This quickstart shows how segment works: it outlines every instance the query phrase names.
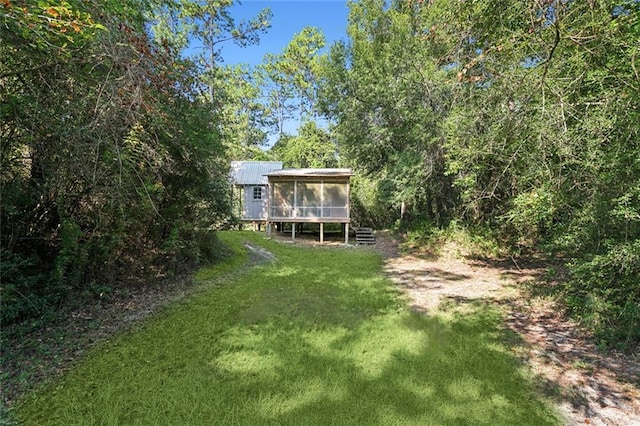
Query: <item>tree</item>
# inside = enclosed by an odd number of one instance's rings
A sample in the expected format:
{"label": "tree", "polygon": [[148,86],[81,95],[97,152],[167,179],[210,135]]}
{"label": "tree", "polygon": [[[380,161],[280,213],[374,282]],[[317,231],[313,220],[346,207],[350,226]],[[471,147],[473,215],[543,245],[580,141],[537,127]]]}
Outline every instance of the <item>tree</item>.
{"label": "tree", "polygon": [[599,334],[625,344],[640,339],[640,300],[636,296],[639,272],[637,249],[640,236],[638,134],[640,87],[637,68],[640,2],[619,0],[592,2],[535,1],[475,2],[448,0],[428,2],[367,0],[350,4],[349,43],[334,45],[325,67],[322,109],[336,124],[341,156],[378,181],[378,199],[386,200],[389,209],[409,201],[409,212],[437,222],[452,216],[462,223],[491,228],[513,243],[530,246],[542,243],[576,259],[569,266],[571,278],[564,290],[572,310],[598,327]]}
{"label": "tree", "polygon": [[459,85],[455,87],[456,102],[448,119],[447,158],[449,172],[462,192],[469,219],[477,223],[488,223],[521,244],[543,243],[575,259],[569,264],[570,278],[564,289],[571,310],[595,327],[598,336],[607,342],[627,345],[640,339],[640,299],[635,297],[640,269],[636,254],[640,233],[640,201],[637,183],[640,179],[638,132],[640,87],[637,69],[640,3],[635,1],[567,2],[557,1],[532,2],[502,2],[499,11],[489,3],[461,4],[458,13],[457,39],[472,46],[455,66]]}
{"label": "tree", "polygon": [[304,120],[308,115],[312,113],[315,100],[315,93],[317,82],[319,52],[325,45],[325,38],[321,31],[313,27],[306,27],[299,33],[295,34],[292,40],[285,48],[282,56],[283,62],[281,66],[282,71],[291,85],[298,99],[299,105],[299,120]]}
{"label": "tree", "polygon": [[319,52],[325,45],[325,38],[321,31],[313,27],[305,27],[300,33],[295,34],[293,38],[280,54],[267,54],[259,71],[264,75],[266,104],[273,117],[277,133],[281,138],[284,133],[284,123],[296,116],[295,111],[297,110],[297,118],[299,122],[315,118],[315,111],[316,95],[320,56]]}
{"label": "tree", "polygon": [[336,148],[328,132],[318,127],[315,122],[310,121],[304,123],[299,130],[299,135],[282,138],[272,147],[271,151],[276,157],[283,161],[285,167],[290,168],[330,168],[338,166]]}
{"label": "tree", "polygon": [[263,63],[259,66],[258,71],[261,76],[263,95],[265,99],[266,110],[271,117],[272,129],[281,139],[284,135],[284,127],[286,122],[294,118],[295,105],[294,104],[295,97],[293,89],[289,83],[286,76],[281,70],[282,60],[282,55],[272,54],[266,54]]}
{"label": "tree", "polygon": [[216,86],[220,107],[216,114],[224,141],[231,158],[238,160],[249,159],[260,155],[261,149],[267,142],[267,133],[264,129],[271,127],[269,111],[260,97],[261,91],[261,85],[260,74],[254,72],[245,66],[224,66],[219,69]]}
{"label": "tree", "polygon": [[228,216],[226,174],[229,167],[218,130],[211,119],[210,108],[198,99],[199,87],[194,64],[148,38],[143,13],[136,2],[109,3],[110,8],[84,2],[50,5],[40,1],[15,11],[11,4],[3,10],[0,80],[2,124],[0,128],[0,159],[2,163],[0,217],[3,281],[2,320],[6,322],[42,315],[92,288],[92,281],[108,285],[128,263],[150,266],[152,262],[175,267],[204,258],[211,250],[210,240],[197,232]]}
{"label": "tree", "polygon": [[[630,136],[614,137],[630,130],[627,120],[635,120],[637,112],[626,103],[634,91],[633,53],[629,56],[633,30],[633,12],[638,3],[603,2],[597,4],[529,3],[526,10],[515,4],[506,6],[507,13],[474,7],[463,8],[460,14],[468,23],[461,25],[475,30],[473,51],[458,64],[457,102],[447,122],[449,136],[447,146],[450,172],[465,195],[465,202],[477,220],[484,221],[492,218],[524,238],[544,238],[555,232],[558,224],[567,225],[585,212],[600,212],[589,226],[579,225],[580,230],[596,233],[578,239],[590,244],[615,229],[606,217],[603,206],[615,204],[612,198],[605,202],[601,196],[616,198],[615,184],[603,192],[599,182],[606,176],[602,171],[610,166],[621,171],[620,158],[604,147],[614,147],[616,153],[629,152]],[[636,167],[624,162],[625,176],[618,175],[617,182],[629,182],[627,171]],[[614,94],[626,92],[627,96],[620,97]]]}
{"label": "tree", "polygon": [[172,50],[176,52],[183,52],[188,43],[201,43],[193,47],[202,51],[194,56],[194,60],[203,68],[201,78],[208,83],[208,101],[217,105],[215,90],[218,64],[221,60],[221,44],[232,41],[241,46],[258,43],[260,34],[265,32],[270,26],[271,12],[269,8],[264,9],[255,17],[247,21],[236,22],[229,10],[234,4],[240,4],[234,0],[209,0],[205,2],[194,0],[156,0],[154,7],[149,12],[148,16],[153,23],[151,29],[159,44],[171,46]]}
{"label": "tree", "polygon": [[447,84],[443,83],[440,59],[435,54],[440,48],[427,37],[433,17],[422,12],[430,9],[415,8],[412,3],[397,2],[390,6],[380,0],[367,0],[351,4],[348,31],[350,43],[335,43],[323,65],[320,104],[327,117],[336,122],[335,130],[342,159],[355,168],[376,179],[379,185],[380,197],[394,216],[406,219],[412,216],[437,222],[446,222],[456,195],[450,188],[450,178],[444,174],[443,133],[439,125],[450,107],[450,92]]}

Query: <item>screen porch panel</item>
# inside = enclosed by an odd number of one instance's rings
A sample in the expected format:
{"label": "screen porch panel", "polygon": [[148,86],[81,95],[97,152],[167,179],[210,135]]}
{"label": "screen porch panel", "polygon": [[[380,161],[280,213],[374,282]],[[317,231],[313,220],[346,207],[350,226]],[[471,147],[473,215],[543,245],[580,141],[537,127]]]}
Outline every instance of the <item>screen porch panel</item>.
{"label": "screen porch panel", "polygon": [[348,219],[349,215],[348,208],[348,182],[302,181],[277,181],[272,183],[272,202],[270,212],[272,218],[309,220],[334,219]]}

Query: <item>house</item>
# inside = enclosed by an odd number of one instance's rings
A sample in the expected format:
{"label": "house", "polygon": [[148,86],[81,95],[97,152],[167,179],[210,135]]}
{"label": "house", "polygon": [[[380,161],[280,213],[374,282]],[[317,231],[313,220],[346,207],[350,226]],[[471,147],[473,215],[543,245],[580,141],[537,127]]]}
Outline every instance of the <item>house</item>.
{"label": "house", "polygon": [[270,233],[273,223],[292,223],[292,239],[295,239],[295,224],[308,223],[318,223],[320,227],[320,243],[324,238],[324,223],[339,223],[344,225],[345,243],[348,244],[350,216],[349,189],[350,179],[352,175],[351,169],[333,169],[292,169],[274,170],[267,173],[269,194],[268,199],[267,229]]}
{"label": "house", "polygon": [[260,227],[260,223],[266,223],[268,215],[268,192],[267,187],[268,181],[266,175],[271,172],[282,169],[283,163],[274,161],[232,161],[230,176],[233,186],[234,211],[239,218],[241,223],[251,223]]}
{"label": "house", "polygon": [[295,239],[296,224],[317,223],[320,229],[320,242],[324,242],[324,224],[335,223],[344,225],[345,243],[348,243],[350,218],[349,188],[352,169],[329,168],[325,169],[282,169],[283,163],[271,161],[232,161],[230,177],[232,182],[235,211],[241,222],[245,224],[250,223],[259,228],[265,222],[270,233],[274,224],[292,223],[292,238]]}

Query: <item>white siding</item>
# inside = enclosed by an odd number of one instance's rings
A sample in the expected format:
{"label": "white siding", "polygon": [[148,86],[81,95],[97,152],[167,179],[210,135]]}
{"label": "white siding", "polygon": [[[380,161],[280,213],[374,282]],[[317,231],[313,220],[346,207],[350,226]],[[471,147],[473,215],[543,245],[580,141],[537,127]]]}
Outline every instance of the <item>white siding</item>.
{"label": "white siding", "polygon": [[[258,185],[246,185],[244,188],[244,194],[242,214],[242,220],[266,220],[267,216],[267,200],[268,194],[266,186]],[[259,193],[260,197],[258,199],[257,197]]]}

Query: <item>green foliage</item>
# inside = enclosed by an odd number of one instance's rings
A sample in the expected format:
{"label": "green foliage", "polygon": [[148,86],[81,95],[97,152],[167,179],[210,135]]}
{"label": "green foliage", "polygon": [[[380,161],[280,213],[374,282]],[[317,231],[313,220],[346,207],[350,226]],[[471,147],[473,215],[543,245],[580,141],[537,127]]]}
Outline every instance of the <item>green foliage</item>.
{"label": "green foliage", "polygon": [[[198,270],[194,276],[194,279],[199,282],[204,282],[216,279],[227,274],[238,270],[248,262],[248,255],[247,250],[239,236],[243,233],[235,234],[228,232],[220,232],[216,234],[218,238],[219,243],[216,248],[216,257],[211,259],[211,265],[206,266]],[[247,234],[254,236],[253,234]]]}
{"label": "green foliage", "polygon": [[236,22],[229,10],[231,6],[240,2],[233,0],[216,0],[205,2],[186,0],[167,1],[163,0],[151,0],[145,14],[150,24],[151,31],[158,44],[170,46],[174,52],[180,53],[187,48],[189,40],[195,40],[202,44],[203,51],[196,55],[196,59],[207,69],[213,70],[221,58],[220,44],[225,42],[232,41],[241,46],[245,46],[258,43],[260,34],[266,32],[270,26],[271,12],[268,8],[262,10],[253,18],[247,21]]}
{"label": "green foliage", "polygon": [[331,140],[328,132],[318,127],[315,122],[304,122],[299,130],[299,135],[280,138],[270,151],[277,158],[283,161],[284,167],[289,168],[327,168],[336,167],[338,162],[337,159],[336,146]]}
{"label": "green foliage", "polygon": [[306,27],[299,33],[295,34],[289,44],[285,47],[278,65],[278,71],[282,73],[284,78],[290,86],[293,93],[295,93],[299,104],[299,119],[303,120],[309,116],[311,106],[314,104],[315,98],[316,83],[318,71],[318,53],[325,45],[325,38],[323,34],[319,29],[312,27]]}
{"label": "green foliage", "polygon": [[640,239],[626,243],[617,244],[607,250],[605,254],[597,255],[586,261],[579,261],[569,265],[569,279],[563,286],[570,310],[589,327],[594,330],[597,338],[603,344],[624,349],[637,346],[640,340]]}
{"label": "green foliage", "polygon": [[132,275],[129,269],[142,270],[137,263],[156,263],[175,270],[216,256],[214,243],[205,229],[221,225],[229,213],[226,152],[209,104],[202,103],[196,65],[150,39],[146,32],[144,2],[48,2],[26,2],[23,8],[11,2],[1,8],[0,81],[1,118],[0,139],[1,182],[0,223],[3,266],[17,274],[3,281],[3,320],[11,322],[59,310],[95,287],[96,281],[108,285],[117,279]]}
{"label": "green foliage", "polygon": [[62,1],[32,0],[23,2],[6,1],[2,4],[3,9],[0,13],[0,20],[2,27],[0,34],[9,38],[18,38],[28,43],[35,49],[44,49],[57,48],[59,54],[68,55],[80,45],[92,39],[102,30],[106,30],[105,26],[94,21],[90,13],[75,1]]}
{"label": "green foliage", "polygon": [[410,250],[418,250],[432,253],[436,255],[440,255],[440,249],[446,240],[446,231],[428,222],[424,222],[417,225],[415,225],[406,231],[406,236],[403,245],[404,248]]}
{"label": "green foliage", "polygon": [[204,230],[194,229],[192,225],[183,223],[181,224],[175,224],[164,241],[162,246],[162,250],[164,261],[169,266],[171,271],[178,272],[184,272],[189,270],[196,265],[200,265],[205,263],[218,262],[225,257],[225,249],[218,239],[217,233],[210,230]]}
{"label": "green foliage", "polygon": [[418,223],[405,230],[405,240],[402,245],[402,249],[414,252],[422,252],[436,257],[443,255],[443,251],[450,243],[458,250],[457,255],[486,258],[496,258],[505,255],[504,243],[500,241],[495,232],[488,228],[466,226],[452,220],[446,227],[437,226],[429,222]]}
{"label": "green foliage", "polygon": [[261,100],[260,86],[261,82],[259,74],[244,66],[225,66],[219,68],[214,88],[220,107],[217,116],[221,124],[221,135],[231,158],[236,160],[247,159],[256,159],[260,154],[267,140],[267,134],[264,129],[271,125],[270,111]]}
{"label": "green foliage", "polygon": [[[432,240],[431,227],[419,228],[422,222],[444,227],[452,220],[471,228],[490,229],[515,248],[537,246],[578,259],[573,267],[588,277],[604,259],[640,236],[639,199],[640,163],[639,126],[640,82],[637,69],[640,5],[639,1],[549,2],[508,0],[504,2],[441,0],[427,2],[364,0],[350,3],[347,41],[335,43],[322,63],[321,111],[334,121],[341,161],[377,184],[375,203],[353,202],[358,217],[368,214],[357,210],[383,206],[387,216],[396,217],[405,229],[416,229],[415,240]],[[598,296],[604,312],[633,311],[623,298],[607,299],[609,284],[601,283],[603,293]],[[631,322],[609,321],[626,328]],[[633,334],[633,330],[622,328],[619,333]],[[622,275],[612,279],[626,281]]]}
{"label": "green foliage", "polygon": [[53,287],[51,289],[51,279],[44,272],[39,270],[41,266],[39,260],[33,256],[28,258],[24,255],[18,255],[2,249],[0,259],[0,275],[2,282],[0,305],[0,320],[3,324],[7,324],[30,317],[39,317],[44,313],[49,312],[52,306],[58,302],[59,296]]}
{"label": "green foliage", "polygon": [[258,67],[257,73],[261,76],[262,91],[266,97],[265,105],[270,119],[269,125],[281,140],[284,136],[284,124],[295,117],[300,122],[316,119],[315,105],[317,101],[317,93],[320,75],[319,63],[321,59],[319,52],[325,45],[325,37],[319,29],[312,27],[305,27],[301,32],[296,34],[282,52],[277,54],[269,53],[264,57],[262,65]]}
{"label": "green foliage", "polygon": [[441,77],[446,74],[439,69],[439,59],[431,56],[434,45],[424,35],[432,25],[432,17],[421,14],[400,2],[395,3],[390,7],[383,1],[370,0],[350,3],[351,10],[348,31],[350,43],[336,43],[323,63],[320,94],[322,112],[336,121],[335,131],[342,163],[350,166],[358,172],[378,179],[387,209],[394,212],[397,218],[403,213],[402,220],[428,219],[440,223],[446,223],[456,194],[451,189],[451,179],[444,174],[443,135],[439,123],[446,117],[450,90]]}
{"label": "green foliage", "polygon": [[352,222],[359,226],[371,227],[377,229],[385,229],[393,226],[395,222],[396,218],[395,212],[390,210],[384,200],[386,196],[382,191],[376,179],[369,177],[356,174],[350,179],[350,213]]}
{"label": "green foliage", "polygon": [[62,220],[58,234],[60,239],[59,250],[55,263],[55,268],[54,279],[61,285],[69,289],[80,284],[85,275],[84,269],[88,262],[87,255],[80,241],[84,234],[78,225],[70,220]]}
{"label": "green foliage", "polygon": [[515,235],[523,239],[520,243],[525,244],[535,243],[537,237],[546,234],[549,229],[553,226],[553,221],[556,216],[556,212],[558,204],[555,199],[558,195],[547,188],[532,188],[529,192],[519,194],[513,198],[510,208],[503,218],[507,225],[513,229]]}

